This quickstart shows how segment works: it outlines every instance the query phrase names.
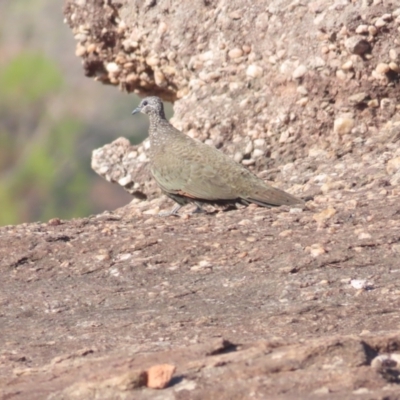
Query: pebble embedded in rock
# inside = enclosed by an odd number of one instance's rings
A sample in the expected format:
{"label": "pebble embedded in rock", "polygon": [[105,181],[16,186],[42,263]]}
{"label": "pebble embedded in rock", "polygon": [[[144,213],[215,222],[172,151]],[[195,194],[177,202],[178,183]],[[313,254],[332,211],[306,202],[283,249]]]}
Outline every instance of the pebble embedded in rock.
{"label": "pebble embedded in rock", "polygon": [[391,159],[387,162],[386,170],[389,175],[393,175],[394,174],[400,170],[400,157],[396,157]]}
{"label": "pebble embedded in rock", "polygon": [[339,134],[340,135],[344,135],[350,133],[352,129],[354,126],[354,119],[349,117],[340,117],[335,119],[334,124],[334,132]]}
{"label": "pebble embedded in rock", "polygon": [[379,107],[379,101],[376,99],[371,99],[367,104],[369,105],[367,106],[371,108],[375,108]]}
{"label": "pebble embedded in rock", "polygon": [[254,165],[255,164],[255,160],[251,158],[252,159],[246,159],[242,160],[242,164],[246,166]]}
{"label": "pebble embedded in rock", "polygon": [[308,97],[304,97],[300,99],[295,103],[301,106],[305,106],[308,102],[309,101]]}
{"label": "pebble embedded in rock", "polygon": [[380,107],[381,109],[390,113],[391,114],[393,114],[395,112],[396,106],[395,100],[390,98],[382,98],[381,100]]}
{"label": "pebble embedded in rock", "polygon": [[362,24],[363,25],[359,25],[356,29],[356,33],[360,34],[367,33],[368,33],[368,25]]}
{"label": "pebble embedded in rock", "polygon": [[261,77],[263,73],[263,69],[259,66],[253,64],[249,66],[246,71],[246,75],[251,78],[257,78]]}
{"label": "pebble embedded in rock", "polygon": [[386,20],[385,22],[382,18],[378,18],[375,22],[375,24],[374,24],[377,28],[381,28],[385,26],[386,26]]}
{"label": "pebble embedded in rock", "polygon": [[376,72],[378,72],[380,74],[387,74],[390,70],[390,68],[388,64],[384,63],[379,63],[376,68]]}
{"label": "pebble embedded in rock", "polygon": [[129,175],[123,177],[118,180],[118,184],[122,186],[125,186],[132,182],[131,176]]}
{"label": "pebble embedded in rock", "polygon": [[260,157],[264,155],[264,151],[261,149],[255,149],[252,154],[252,158],[256,158],[255,159]]}
{"label": "pebble embedded in rock", "polygon": [[266,142],[265,139],[255,139],[254,142],[253,141],[255,147],[260,147],[264,146]]}
{"label": "pebble embedded in rock", "polygon": [[381,354],[376,357],[372,360],[370,365],[371,367],[372,368],[380,370],[380,369],[395,368],[398,366],[398,360],[396,360],[395,354]]}
{"label": "pebble embedded in rock", "polygon": [[356,35],[356,36],[349,37],[345,42],[345,46],[348,51],[353,54],[362,55],[366,53],[370,50],[371,47],[368,41],[362,36],[360,36]]}
{"label": "pebble embedded in rock", "polygon": [[249,54],[251,51],[251,46],[247,45],[243,45],[242,48],[243,51],[247,54]]}
{"label": "pebble embedded in rock", "polygon": [[159,58],[154,56],[155,57],[150,57],[146,58],[146,61],[147,65],[152,66],[157,66],[160,62]]}
{"label": "pebble embedded in rock", "polygon": [[243,160],[244,156],[241,152],[236,152],[233,158],[234,158],[234,160],[238,163],[239,163]]}
{"label": "pebble embedded in rock", "polygon": [[346,62],[340,67],[344,70],[349,70],[353,68],[353,62],[350,60]]}
{"label": "pebble embedded in rock", "polygon": [[99,261],[103,261],[110,260],[111,258],[110,253],[106,250],[104,250],[104,251],[94,257]]}
{"label": "pebble embedded in rock", "polygon": [[326,251],[322,245],[323,244],[315,243],[317,244],[312,244],[311,246],[306,248],[310,253],[311,256],[315,258],[320,256],[321,255],[326,253]]}
{"label": "pebble embedded in rock", "polygon": [[161,22],[158,27],[158,31],[157,29],[159,35],[162,35],[167,32],[168,28],[167,24],[165,22]]}
{"label": "pebble embedded in rock", "polygon": [[115,62],[111,62],[106,65],[106,70],[111,73],[119,72],[120,68]]}
{"label": "pebble embedded in rock", "polygon": [[400,68],[398,64],[392,61],[388,65],[391,70],[397,73],[400,73]]}
{"label": "pebble embedded in rock", "polygon": [[370,233],[366,232],[361,232],[358,237],[358,239],[363,240],[367,239],[371,239],[372,237]]}
{"label": "pebble embedded in rock", "polygon": [[160,70],[156,69],[154,73],[154,80],[157,86],[164,87],[166,86],[167,82],[164,74]]}
{"label": "pebble embedded in rock", "polygon": [[202,61],[209,61],[213,59],[214,58],[214,54],[212,50],[208,51],[199,55],[199,59]]}
{"label": "pebble embedded in rock", "polygon": [[321,53],[323,54],[327,54],[329,51],[329,47],[327,46],[322,46],[321,49]]}
{"label": "pebble embedded in rock", "polygon": [[297,92],[298,93],[304,96],[306,96],[308,93],[308,91],[306,87],[301,85],[302,86],[298,86],[296,90]]}
{"label": "pebble embedded in rock", "polygon": [[246,146],[244,150],[244,154],[247,155],[248,155],[252,152],[254,147],[253,148],[253,143],[250,141],[249,141]]}
{"label": "pebble embedded in rock", "polygon": [[369,32],[371,36],[376,36],[378,32],[378,30],[374,25],[373,27],[372,25],[368,27],[368,32]]}
{"label": "pebble embedded in rock", "polygon": [[77,43],[76,48],[75,55],[78,57],[82,57],[86,52],[86,47],[79,43]]}
{"label": "pebble embedded in rock", "polygon": [[342,70],[337,70],[336,73],[337,78],[339,78],[341,80],[345,80],[347,78],[347,74]]}
{"label": "pebble embedded in rock", "polygon": [[397,61],[398,57],[398,52],[394,49],[390,49],[389,54],[390,59],[393,61]]}
{"label": "pebble embedded in rock", "polygon": [[233,59],[238,58],[240,58],[243,54],[243,50],[238,48],[233,48],[235,49],[230,50],[228,54],[229,57]]}
{"label": "pebble embedded in rock", "polygon": [[354,288],[360,290],[360,289],[364,290],[373,289],[373,284],[364,279],[353,279],[350,281],[350,285]]}
{"label": "pebble embedded in rock", "polygon": [[352,95],[352,96],[349,97],[349,103],[355,105],[357,105],[363,103],[364,101],[368,96],[368,94],[363,92]]}
{"label": "pebble embedded in rock", "polygon": [[293,79],[299,79],[303,77],[307,72],[307,67],[303,65],[299,65],[294,71],[292,75]]}
{"label": "pebble embedded in rock", "polygon": [[289,130],[286,130],[282,132],[279,139],[279,143],[285,143],[288,139],[290,135],[290,134]]}

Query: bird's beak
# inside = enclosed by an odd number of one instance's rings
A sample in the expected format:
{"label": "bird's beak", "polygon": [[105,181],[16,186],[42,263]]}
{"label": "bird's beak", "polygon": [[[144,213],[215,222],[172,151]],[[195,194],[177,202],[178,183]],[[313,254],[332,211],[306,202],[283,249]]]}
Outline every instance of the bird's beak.
{"label": "bird's beak", "polygon": [[133,115],[140,112],[141,110],[139,106],[137,108],[132,111],[132,115]]}

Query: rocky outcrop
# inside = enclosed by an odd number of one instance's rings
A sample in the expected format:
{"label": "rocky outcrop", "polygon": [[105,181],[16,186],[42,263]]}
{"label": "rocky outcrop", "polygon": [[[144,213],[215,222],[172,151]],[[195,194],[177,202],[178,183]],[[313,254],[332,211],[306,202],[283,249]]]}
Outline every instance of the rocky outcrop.
{"label": "rocky outcrop", "polygon": [[[366,1],[358,2],[323,0],[303,4],[295,1],[249,2],[243,0],[210,2],[204,1],[184,2],[178,6],[170,1],[72,1],[66,1],[65,16],[77,39],[77,55],[81,56],[86,74],[100,81],[117,85],[122,89],[140,94],[155,94],[175,103],[175,123],[191,135],[233,152],[232,141],[248,160],[256,160],[264,155],[255,150],[264,148],[277,158],[291,160],[305,154],[313,146],[329,147],[335,119],[344,113],[350,113],[353,123],[338,131],[348,135],[353,128],[357,135],[368,135],[368,128],[377,127],[395,113],[398,99],[399,45],[400,9],[393,4]],[[296,152],[286,144],[298,141]],[[243,141],[253,143],[246,151]],[[291,149],[289,156],[284,147]]]}
{"label": "rocky outcrop", "polygon": [[[359,2],[324,0],[304,3],[295,1],[250,2],[242,0],[210,2],[198,0],[177,5],[169,1],[108,1],[70,0],[65,3],[66,20],[71,27],[77,41],[77,55],[82,57],[85,73],[104,83],[117,85],[124,90],[142,95],[155,94],[174,103],[173,124],[191,136],[222,149],[243,164],[258,171],[278,168],[278,174],[270,174],[284,186],[290,186],[279,171],[294,162],[295,167],[301,169],[299,160],[307,159],[309,163],[329,164],[346,155],[361,157],[365,152],[381,154],[388,150],[383,144],[387,136],[380,137],[381,128],[394,118],[392,125],[397,123],[396,114],[399,108],[400,9],[395,3],[365,0]],[[146,159],[144,145],[134,149],[138,157],[131,158],[129,170],[135,183],[135,172]],[[130,179],[125,175],[119,178],[124,182]]]}

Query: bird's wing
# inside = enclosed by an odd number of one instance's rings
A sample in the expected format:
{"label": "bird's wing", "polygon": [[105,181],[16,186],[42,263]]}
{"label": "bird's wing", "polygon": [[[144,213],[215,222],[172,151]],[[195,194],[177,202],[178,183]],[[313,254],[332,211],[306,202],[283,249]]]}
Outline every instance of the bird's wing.
{"label": "bird's wing", "polygon": [[227,181],[223,174],[223,171],[217,170],[211,166],[198,163],[190,164],[190,178],[182,189],[185,192],[200,199],[213,200],[230,200],[238,197],[236,191]]}
{"label": "bird's wing", "polygon": [[156,168],[152,167],[152,174],[159,185],[165,192],[170,193],[177,194],[195,199],[211,200],[230,200],[238,197],[234,190],[226,181],[222,175],[214,168],[208,165],[191,160],[176,159],[176,161],[165,163]]}
{"label": "bird's wing", "polygon": [[153,161],[152,173],[158,184],[164,192],[178,195],[198,200],[206,200],[210,201],[242,199],[245,203],[254,203],[264,206],[275,206],[302,203],[302,201],[279,189],[270,186],[246,169],[216,149],[194,141],[180,138],[180,142],[175,142],[168,151],[159,152]]}

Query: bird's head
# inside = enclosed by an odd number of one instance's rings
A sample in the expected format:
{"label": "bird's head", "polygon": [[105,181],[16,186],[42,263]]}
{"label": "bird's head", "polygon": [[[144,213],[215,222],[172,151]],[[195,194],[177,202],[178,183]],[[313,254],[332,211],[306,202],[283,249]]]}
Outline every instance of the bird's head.
{"label": "bird's head", "polygon": [[152,115],[157,116],[164,118],[165,118],[164,111],[163,103],[162,103],[161,99],[155,96],[150,96],[152,97],[147,97],[142,100],[137,108],[133,110],[132,114],[135,114],[139,112],[152,116]]}

